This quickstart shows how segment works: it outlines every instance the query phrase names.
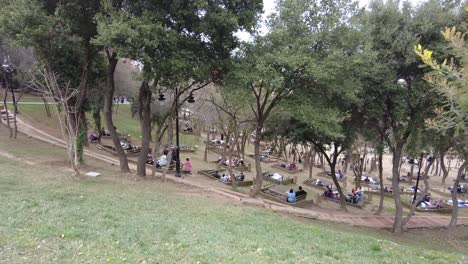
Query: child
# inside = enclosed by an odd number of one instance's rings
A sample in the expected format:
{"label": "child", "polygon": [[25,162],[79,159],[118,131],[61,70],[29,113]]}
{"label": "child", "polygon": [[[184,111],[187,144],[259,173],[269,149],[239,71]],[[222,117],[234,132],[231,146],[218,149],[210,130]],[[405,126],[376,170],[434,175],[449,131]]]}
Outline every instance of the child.
{"label": "child", "polygon": [[189,158],[186,158],[186,160],[183,164],[183,170],[185,174],[185,175],[189,175],[191,174],[192,166],[192,165]]}

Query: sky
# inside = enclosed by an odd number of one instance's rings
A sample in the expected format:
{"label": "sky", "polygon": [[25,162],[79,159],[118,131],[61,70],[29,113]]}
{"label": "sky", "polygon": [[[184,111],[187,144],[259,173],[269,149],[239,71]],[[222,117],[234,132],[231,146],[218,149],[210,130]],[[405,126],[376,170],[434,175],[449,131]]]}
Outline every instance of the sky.
{"label": "sky", "polygon": [[[262,17],[264,19],[269,15],[274,12],[276,0],[263,0],[264,8],[264,13]],[[249,41],[251,38],[250,34],[245,32],[239,32],[236,34],[241,40],[245,41]],[[366,7],[372,1],[370,0],[358,0],[359,2],[359,6],[362,7]],[[414,5],[416,5],[426,0],[408,0]]]}

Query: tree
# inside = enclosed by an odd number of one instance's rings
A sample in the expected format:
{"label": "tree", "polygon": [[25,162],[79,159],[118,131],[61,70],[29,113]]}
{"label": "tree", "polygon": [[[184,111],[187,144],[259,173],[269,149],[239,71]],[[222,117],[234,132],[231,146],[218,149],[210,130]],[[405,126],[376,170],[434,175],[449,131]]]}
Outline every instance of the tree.
{"label": "tree", "polygon": [[[124,38],[130,47],[126,46],[127,52],[117,52],[121,55],[143,62],[142,78],[143,82],[140,91],[140,116],[142,131],[142,143],[141,154],[138,161],[137,174],[142,176],[146,175],[145,163],[149,148],[151,129],[150,109],[151,95],[158,90],[159,86],[186,92],[200,89],[219,77],[223,72],[225,61],[229,59],[230,53],[237,45],[237,40],[234,35],[237,30],[242,29],[251,30],[261,6],[261,1],[232,1],[227,4],[223,1],[201,1],[186,3],[175,1],[171,2],[163,1],[143,1],[127,2],[123,10],[113,14],[117,18],[104,21],[104,27],[110,29],[102,34],[105,38],[122,29],[126,33],[129,25],[137,25],[134,28],[130,27],[130,32],[135,32],[128,38]],[[105,42],[109,47],[118,46],[122,43],[113,43],[112,39]]]}
{"label": "tree", "polygon": [[[460,167],[451,193],[453,204],[452,217],[449,226],[450,233],[453,234],[456,226],[458,214],[458,204],[457,189],[463,172],[468,165],[468,130],[466,129],[468,122],[468,87],[466,62],[468,61],[468,50],[466,46],[465,33],[458,31],[454,28],[447,28],[442,33],[444,39],[448,42],[448,46],[453,50],[455,59],[446,59],[440,64],[432,57],[433,53],[431,50],[425,49],[420,45],[415,47],[416,54],[421,58],[425,65],[429,66],[433,70],[424,76],[425,80],[433,86],[439,94],[443,95],[445,105],[436,111],[438,115],[434,118],[427,120],[428,125],[432,128],[445,134],[451,135],[453,146],[457,151],[465,160]],[[466,29],[466,24],[462,24],[462,28]],[[468,12],[466,6],[464,12]]]}
{"label": "tree", "polygon": [[[96,48],[89,42],[96,33],[96,27],[94,18],[100,7],[100,1],[85,1],[75,0],[63,2],[58,1],[36,0],[30,1],[16,0],[14,1],[2,1],[2,6],[0,19],[2,32],[21,46],[33,49],[39,63],[49,71],[59,75],[60,79],[69,81],[72,87],[76,87],[79,91],[72,100],[76,100],[79,111],[72,111],[71,116],[80,113],[81,120],[74,129],[86,134],[86,117],[84,113],[88,88],[94,74],[93,68],[96,52]],[[79,141],[81,149],[84,142]]]}
{"label": "tree", "polygon": [[[376,1],[371,3],[371,10],[366,13],[364,25],[368,33],[369,47],[378,54],[375,65],[377,69],[381,69],[379,73],[380,82],[374,83],[374,89],[369,85],[369,91],[376,95],[372,101],[366,100],[364,104],[374,106],[365,110],[373,120],[379,120],[379,122],[369,121],[375,124],[380,124],[376,132],[383,134],[386,143],[392,152],[393,157],[392,166],[392,173],[393,177],[392,184],[396,210],[393,231],[398,233],[403,231],[403,211],[399,188],[399,176],[400,161],[404,149],[413,133],[424,129],[424,119],[433,114],[433,106],[438,104],[437,98],[431,90],[422,80],[424,70],[419,67],[417,58],[409,48],[422,40],[427,43],[434,39],[434,32],[439,28],[454,20],[454,15],[446,16],[439,15],[451,8],[433,0],[415,10],[408,3],[404,3],[401,9],[398,2],[386,2]],[[423,26],[423,21],[431,23],[431,27]]]}

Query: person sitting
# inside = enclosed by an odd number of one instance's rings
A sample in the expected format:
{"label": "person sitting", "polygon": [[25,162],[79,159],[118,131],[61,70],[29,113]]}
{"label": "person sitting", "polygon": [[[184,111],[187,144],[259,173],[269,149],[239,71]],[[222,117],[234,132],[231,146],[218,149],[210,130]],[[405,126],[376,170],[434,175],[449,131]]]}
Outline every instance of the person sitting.
{"label": "person sitting", "polygon": [[154,158],[153,160],[152,156],[148,155],[148,156],[146,160],[146,164],[153,165],[154,163]]}
{"label": "person sitting", "polygon": [[238,177],[237,176],[237,181],[242,182],[245,180],[245,176],[243,172],[242,171]]}
{"label": "person sitting", "polygon": [[443,208],[444,204],[442,200],[439,200],[436,204],[436,208]]}
{"label": "person sitting", "polygon": [[297,166],[295,162],[293,162],[289,164],[289,170],[293,170],[292,171],[297,169]]}
{"label": "person sitting", "polygon": [[161,167],[167,166],[167,155],[163,154],[157,161],[156,166],[158,168],[163,168]]}
{"label": "person sitting", "polygon": [[333,198],[333,194],[332,190],[330,186],[326,186],[326,190],[324,192],[324,196],[328,198]]}
{"label": "person sitting", "polygon": [[280,166],[279,167],[283,168],[287,168],[287,165],[283,163],[282,163],[278,165]]}
{"label": "person sitting", "polygon": [[338,175],[339,179],[343,179],[344,177],[344,175],[341,171],[340,169],[338,172]]}
{"label": "person sitting", "polygon": [[108,130],[107,132],[103,126],[101,129],[101,135],[106,136],[111,136]]}
{"label": "person sitting", "polygon": [[192,167],[192,163],[191,163],[189,158],[186,158],[186,160],[183,164],[183,173],[184,171],[185,175],[187,175],[191,174]]}
{"label": "person sitting", "polygon": [[238,166],[245,166],[245,161],[244,163],[243,159],[240,159],[238,163]]}
{"label": "person sitting", "polygon": [[368,176],[366,176],[364,180],[365,183],[369,184],[370,182],[370,180]]}
{"label": "person sitting", "polygon": [[215,178],[220,179],[221,177],[222,176],[218,173],[220,172],[216,170],[213,175]]}
{"label": "person sitting", "polygon": [[259,160],[261,161],[265,161],[267,158],[267,156],[266,156],[262,154],[262,155],[259,156]]}
{"label": "person sitting", "polygon": [[384,190],[384,192],[389,192],[389,191],[388,187],[385,187]]}
{"label": "person sitting", "polygon": [[95,133],[91,133],[88,135],[88,139],[89,139],[91,143],[97,143],[101,140],[100,139]]}
{"label": "person sitting", "polygon": [[299,186],[299,190],[295,193],[296,197],[302,196],[302,195],[306,196],[307,194],[308,193],[304,191],[302,187],[303,186]]}
{"label": "person sitting", "polygon": [[287,202],[292,203],[294,203],[296,201],[296,197],[295,193],[293,189],[290,189],[290,190],[287,197]]}
{"label": "person sitting", "polygon": [[322,181],[319,179],[317,179],[315,185],[320,186],[324,186]]}
{"label": "person sitting", "polygon": [[225,175],[223,174],[222,178],[221,176],[221,181],[226,183],[231,182],[231,176],[229,175]]}

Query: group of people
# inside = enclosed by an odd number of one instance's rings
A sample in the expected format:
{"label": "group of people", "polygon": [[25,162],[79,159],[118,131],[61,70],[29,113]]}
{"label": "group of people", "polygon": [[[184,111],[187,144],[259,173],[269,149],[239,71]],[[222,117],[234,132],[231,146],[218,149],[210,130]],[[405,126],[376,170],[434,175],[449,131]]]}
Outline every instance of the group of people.
{"label": "group of people", "polygon": [[295,193],[294,189],[290,189],[287,196],[287,202],[292,203],[296,202],[297,198],[301,196],[306,196],[307,194],[308,193],[303,190],[302,186],[299,186],[298,192],[297,190]]}
{"label": "group of people", "polygon": [[358,190],[356,190],[352,189],[352,193],[347,195],[346,200],[349,203],[354,204],[358,204],[362,205],[364,202],[364,194],[360,186]]}
{"label": "group of people", "polygon": [[231,160],[233,161],[222,159],[224,158],[220,156],[217,161],[217,163],[227,166],[237,167],[241,167],[245,166],[245,162],[241,159],[235,158]]}
{"label": "group of people", "polygon": [[225,173],[221,174],[220,175],[219,171],[215,171],[215,172],[213,175],[214,177],[218,179],[222,182],[227,183],[232,182],[234,178],[237,182],[242,182],[245,180],[245,176],[243,172],[241,172],[238,176],[234,175],[224,174]]}
{"label": "group of people", "polygon": [[[364,204],[364,193],[361,188],[360,186],[358,190],[353,189],[351,194],[346,195],[345,199],[347,203],[360,205]],[[339,200],[341,198],[340,197],[339,193],[334,193],[331,186],[326,186],[323,195],[326,199],[327,198],[335,200]]]}
{"label": "group of people", "polygon": [[[159,159],[155,160],[152,156],[148,156],[147,160],[146,161],[147,164],[153,165],[157,168],[160,169],[164,168],[173,162],[176,162],[177,156],[177,155],[176,151],[172,151],[172,157],[170,162],[169,163],[168,158],[169,150],[165,149]],[[186,158],[186,159],[182,164],[182,171],[183,171],[185,175],[187,175],[191,174],[192,168],[193,166],[190,160],[190,158]]]}
{"label": "group of people", "polygon": [[421,201],[418,202],[417,207],[428,208],[435,208],[440,209],[438,208],[443,208],[445,204],[442,200],[437,201],[432,199],[431,198],[430,196],[426,194]]}
{"label": "group of people", "polygon": [[131,99],[125,96],[114,96],[113,98],[113,102],[116,103],[125,104],[123,103],[128,103],[133,101],[133,99]]}

